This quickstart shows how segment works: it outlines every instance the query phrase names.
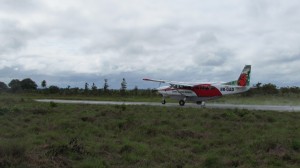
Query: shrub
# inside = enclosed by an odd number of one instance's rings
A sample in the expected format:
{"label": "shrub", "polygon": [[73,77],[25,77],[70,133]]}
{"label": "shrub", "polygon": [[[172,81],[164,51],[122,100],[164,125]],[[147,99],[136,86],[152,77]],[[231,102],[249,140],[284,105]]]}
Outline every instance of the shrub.
{"label": "shrub", "polygon": [[25,165],[22,166],[22,162],[26,160],[25,154],[26,150],[25,146],[19,143],[15,142],[7,142],[4,144],[0,144],[0,167],[24,167]]}
{"label": "shrub", "polygon": [[210,167],[208,168],[213,167],[222,167],[220,161],[217,157],[213,156],[208,156],[205,160],[203,164],[203,167]]}
{"label": "shrub", "polygon": [[292,143],[292,147],[295,151],[299,151],[300,149],[300,141],[298,140],[293,140]]}
{"label": "shrub", "polygon": [[0,115],[3,115],[10,112],[10,109],[9,108],[1,107],[0,108]]}
{"label": "shrub", "polygon": [[50,94],[55,94],[60,92],[60,90],[58,86],[55,86],[51,85],[48,89]]}
{"label": "shrub", "polygon": [[57,107],[57,103],[50,101],[50,107],[52,108]]}
{"label": "shrub", "polygon": [[44,115],[50,112],[49,109],[40,108],[36,108],[31,110],[33,114],[39,114]]}

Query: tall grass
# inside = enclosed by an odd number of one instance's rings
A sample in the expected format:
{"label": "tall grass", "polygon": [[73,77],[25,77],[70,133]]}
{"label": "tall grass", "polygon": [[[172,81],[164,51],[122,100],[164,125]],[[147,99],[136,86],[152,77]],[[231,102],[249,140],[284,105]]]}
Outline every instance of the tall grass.
{"label": "tall grass", "polygon": [[0,133],[0,167],[298,167],[300,163],[300,113],[283,113],[264,111],[205,109],[182,108],[178,107],[160,107],[115,105],[111,106],[105,105],[86,105],[38,103],[24,97],[0,97]]}

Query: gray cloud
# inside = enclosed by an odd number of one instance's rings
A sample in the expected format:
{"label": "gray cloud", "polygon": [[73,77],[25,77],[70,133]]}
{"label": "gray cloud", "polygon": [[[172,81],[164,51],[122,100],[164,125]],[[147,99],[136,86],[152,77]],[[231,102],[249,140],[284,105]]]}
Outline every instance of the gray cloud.
{"label": "gray cloud", "polygon": [[2,39],[0,45],[0,54],[3,54],[9,52],[15,52],[22,48],[26,46],[27,39],[30,38],[31,34],[26,30],[22,29],[22,28],[16,21],[6,20],[0,20],[0,39]]}
{"label": "gray cloud", "polygon": [[112,77],[119,78],[130,74],[128,78],[142,85],[147,86],[135,79],[145,76],[173,80],[193,81],[198,80],[209,81],[213,80],[224,81],[235,79],[245,64],[253,64],[253,82],[275,82],[281,85],[300,84],[299,71],[299,54],[300,32],[299,12],[300,3],[295,0],[279,1],[257,0],[201,1],[191,0],[183,2],[179,1],[151,1],[132,0],[125,2],[116,0],[112,1],[98,1],[94,0],[80,1],[37,1],[33,0],[25,1],[5,1],[0,2],[0,66],[1,74],[0,80],[8,80],[13,78],[31,75],[35,76],[40,80],[44,76],[58,83],[78,83],[75,81],[92,81],[98,78],[111,76],[112,82],[119,83]]}
{"label": "gray cloud", "polygon": [[25,0],[27,1],[21,0],[2,0],[1,3],[0,9],[3,11],[4,10],[10,12],[8,13],[29,12],[38,8],[42,6],[39,6],[39,1],[37,0]]}

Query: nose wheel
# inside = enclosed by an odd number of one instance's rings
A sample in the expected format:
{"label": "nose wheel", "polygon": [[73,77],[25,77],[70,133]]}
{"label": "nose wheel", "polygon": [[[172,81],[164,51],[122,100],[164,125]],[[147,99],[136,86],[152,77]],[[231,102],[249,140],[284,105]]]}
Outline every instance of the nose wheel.
{"label": "nose wheel", "polygon": [[185,101],[184,100],[180,100],[179,103],[180,106],[184,106],[185,105]]}

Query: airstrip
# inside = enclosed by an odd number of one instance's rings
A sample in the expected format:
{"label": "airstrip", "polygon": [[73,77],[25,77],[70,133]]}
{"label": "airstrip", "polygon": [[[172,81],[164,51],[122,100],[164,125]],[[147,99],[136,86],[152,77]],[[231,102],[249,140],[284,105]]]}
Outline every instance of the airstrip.
{"label": "airstrip", "polygon": [[[273,111],[284,112],[300,112],[300,106],[295,106],[267,105],[252,105],[232,104],[213,104],[207,103],[204,108],[209,108],[228,109],[237,109],[258,110]],[[177,107],[182,107],[177,104],[179,103],[168,103],[164,105],[160,103],[150,102],[132,102],[112,101],[100,101],[80,100],[70,100],[50,99],[36,99],[37,102],[53,102],[57,103],[78,104],[88,104],[109,105],[137,105],[156,106]],[[203,108],[199,105],[191,103],[186,103],[185,108]]]}

